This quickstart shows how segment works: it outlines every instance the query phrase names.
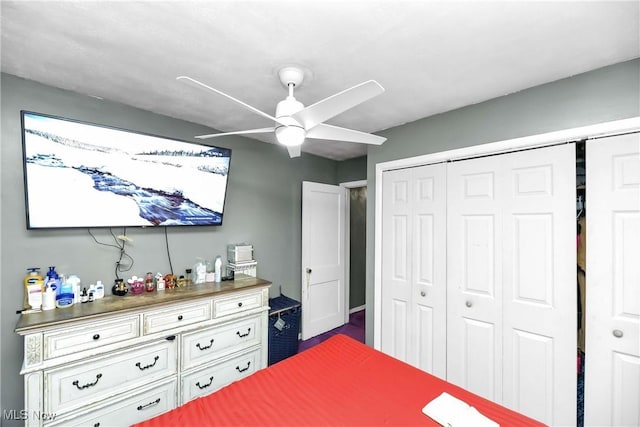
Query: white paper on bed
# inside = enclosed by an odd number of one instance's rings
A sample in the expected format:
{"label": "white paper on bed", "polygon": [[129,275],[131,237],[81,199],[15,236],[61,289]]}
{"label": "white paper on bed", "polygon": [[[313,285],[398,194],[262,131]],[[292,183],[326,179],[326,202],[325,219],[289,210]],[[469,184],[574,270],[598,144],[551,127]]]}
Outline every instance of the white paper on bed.
{"label": "white paper on bed", "polygon": [[451,427],[499,427],[499,424],[490,419],[478,412],[475,408],[470,406],[465,402],[454,397],[444,391],[440,396],[434,399],[425,406],[422,410],[423,413],[431,418],[442,426]]}

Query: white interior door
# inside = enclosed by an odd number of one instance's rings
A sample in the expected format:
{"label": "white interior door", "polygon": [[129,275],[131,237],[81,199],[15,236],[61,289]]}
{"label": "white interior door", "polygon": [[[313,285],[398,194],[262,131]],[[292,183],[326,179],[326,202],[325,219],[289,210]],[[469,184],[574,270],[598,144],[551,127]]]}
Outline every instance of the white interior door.
{"label": "white interior door", "polygon": [[448,166],[447,265],[447,379],[476,393],[551,425],[572,425],[576,418],[576,376],[575,372],[576,332],[575,175],[575,145],[568,144],[558,146],[455,162]]}
{"label": "white interior door", "polygon": [[345,189],[337,186],[304,181],[302,188],[302,302],[302,339],[305,340],[345,324],[345,269],[344,262],[345,241],[344,237],[345,205]]}
{"label": "white interior door", "polygon": [[586,145],[586,205],[587,217],[586,318],[585,381],[585,425],[640,426],[640,133],[588,141]]}
{"label": "white interior door", "polygon": [[383,194],[384,200],[382,218],[383,223],[382,312],[381,350],[386,353],[442,378],[446,376],[446,271],[445,256],[446,224],[446,167],[443,163],[407,169],[385,172],[383,176]]}

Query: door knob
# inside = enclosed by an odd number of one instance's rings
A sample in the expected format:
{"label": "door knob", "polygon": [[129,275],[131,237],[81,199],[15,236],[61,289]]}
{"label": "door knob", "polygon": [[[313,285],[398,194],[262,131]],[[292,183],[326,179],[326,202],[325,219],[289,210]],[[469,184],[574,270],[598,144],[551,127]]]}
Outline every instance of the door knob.
{"label": "door knob", "polygon": [[473,305],[471,301],[466,301],[465,303],[466,307],[470,307],[469,308],[473,306],[471,305]]}
{"label": "door knob", "polygon": [[616,329],[612,331],[614,332],[613,333],[614,337],[619,338],[623,337],[623,331]]}
{"label": "door knob", "polygon": [[421,291],[420,294],[423,298],[424,297],[426,296],[426,292],[425,291]]}

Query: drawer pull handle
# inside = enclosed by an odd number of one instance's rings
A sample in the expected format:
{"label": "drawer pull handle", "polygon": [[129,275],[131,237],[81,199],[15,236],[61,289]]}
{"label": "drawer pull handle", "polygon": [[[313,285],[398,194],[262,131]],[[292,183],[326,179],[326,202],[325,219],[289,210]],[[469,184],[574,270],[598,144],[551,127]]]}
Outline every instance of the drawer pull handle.
{"label": "drawer pull handle", "polygon": [[96,340],[97,340],[101,337],[100,336],[99,334],[95,334],[94,336],[93,334],[93,339]]}
{"label": "drawer pull handle", "polygon": [[156,365],[157,361],[159,360],[159,356],[156,355],[154,358],[154,362],[151,364],[142,367],[140,362],[137,362],[136,365],[141,371],[144,370],[148,369]]}
{"label": "drawer pull handle", "polygon": [[251,330],[250,326],[245,334],[242,334],[238,331],[236,332],[239,337],[242,338],[249,336],[251,331]]}
{"label": "drawer pull handle", "polygon": [[242,302],[238,302],[238,307],[242,307],[243,303]]}
{"label": "drawer pull handle", "polygon": [[201,390],[206,388],[209,387],[212,383],[214,377],[212,375],[208,384],[200,385],[200,382],[197,382],[196,385]]}
{"label": "drawer pull handle", "polygon": [[100,424],[102,423],[98,422],[94,424],[94,427],[100,427]]}
{"label": "drawer pull handle", "polygon": [[250,360],[249,362],[248,360],[247,365],[245,368],[241,368],[238,366],[236,366],[236,370],[241,373],[247,371],[249,369],[250,365]]}
{"label": "drawer pull handle", "polygon": [[102,374],[100,373],[96,375],[96,379],[95,382],[86,384],[81,386],[79,384],[79,380],[75,380],[72,384],[76,386],[79,390],[81,390],[97,385],[98,381],[102,376]]}
{"label": "drawer pull handle", "polygon": [[177,319],[180,321],[183,320],[183,315],[179,315]]}
{"label": "drawer pull handle", "polygon": [[202,351],[207,350],[211,348],[214,342],[214,339],[211,339],[210,342],[210,344],[206,346],[201,346],[201,344],[199,343],[196,344],[196,346],[198,349]]}
{"label": "drawer pull handle", "polygon": [[155,405],[159,404],[161,399],[159,398],[156,399],[156,400],[147,404],[138,406],[137,409],[139,411]]}

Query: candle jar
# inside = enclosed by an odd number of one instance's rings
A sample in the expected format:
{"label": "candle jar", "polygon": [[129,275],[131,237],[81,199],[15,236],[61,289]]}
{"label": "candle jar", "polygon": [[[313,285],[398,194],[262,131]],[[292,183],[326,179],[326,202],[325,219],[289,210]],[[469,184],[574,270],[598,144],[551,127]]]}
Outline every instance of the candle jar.
{"label": "candle jar", "polygon": [[148,292],[153,292],[155,289],[154,278],[152,273],[148,272],[145,277],[145,283],[144,281],[145,290]]}
{"label": "candle jar", "polygon": [[173,289],[176,285],[176,279],[175,275],[171,274],[168,274],[164,276],[165,285],[167,289]]}
{"label": "candle jar", "polygon": [[116,279],[112,288],[112,293],[115,295],[119,296],[123,296],[127,294],[128,290],[128,289],[123,279]]}
{"label": "candle jar", "polygon": [[132,295],[138,295],[143,293],[144,291],[144,279],[134,276],[133,278],[129,280],[130,286],[131,291]]}

